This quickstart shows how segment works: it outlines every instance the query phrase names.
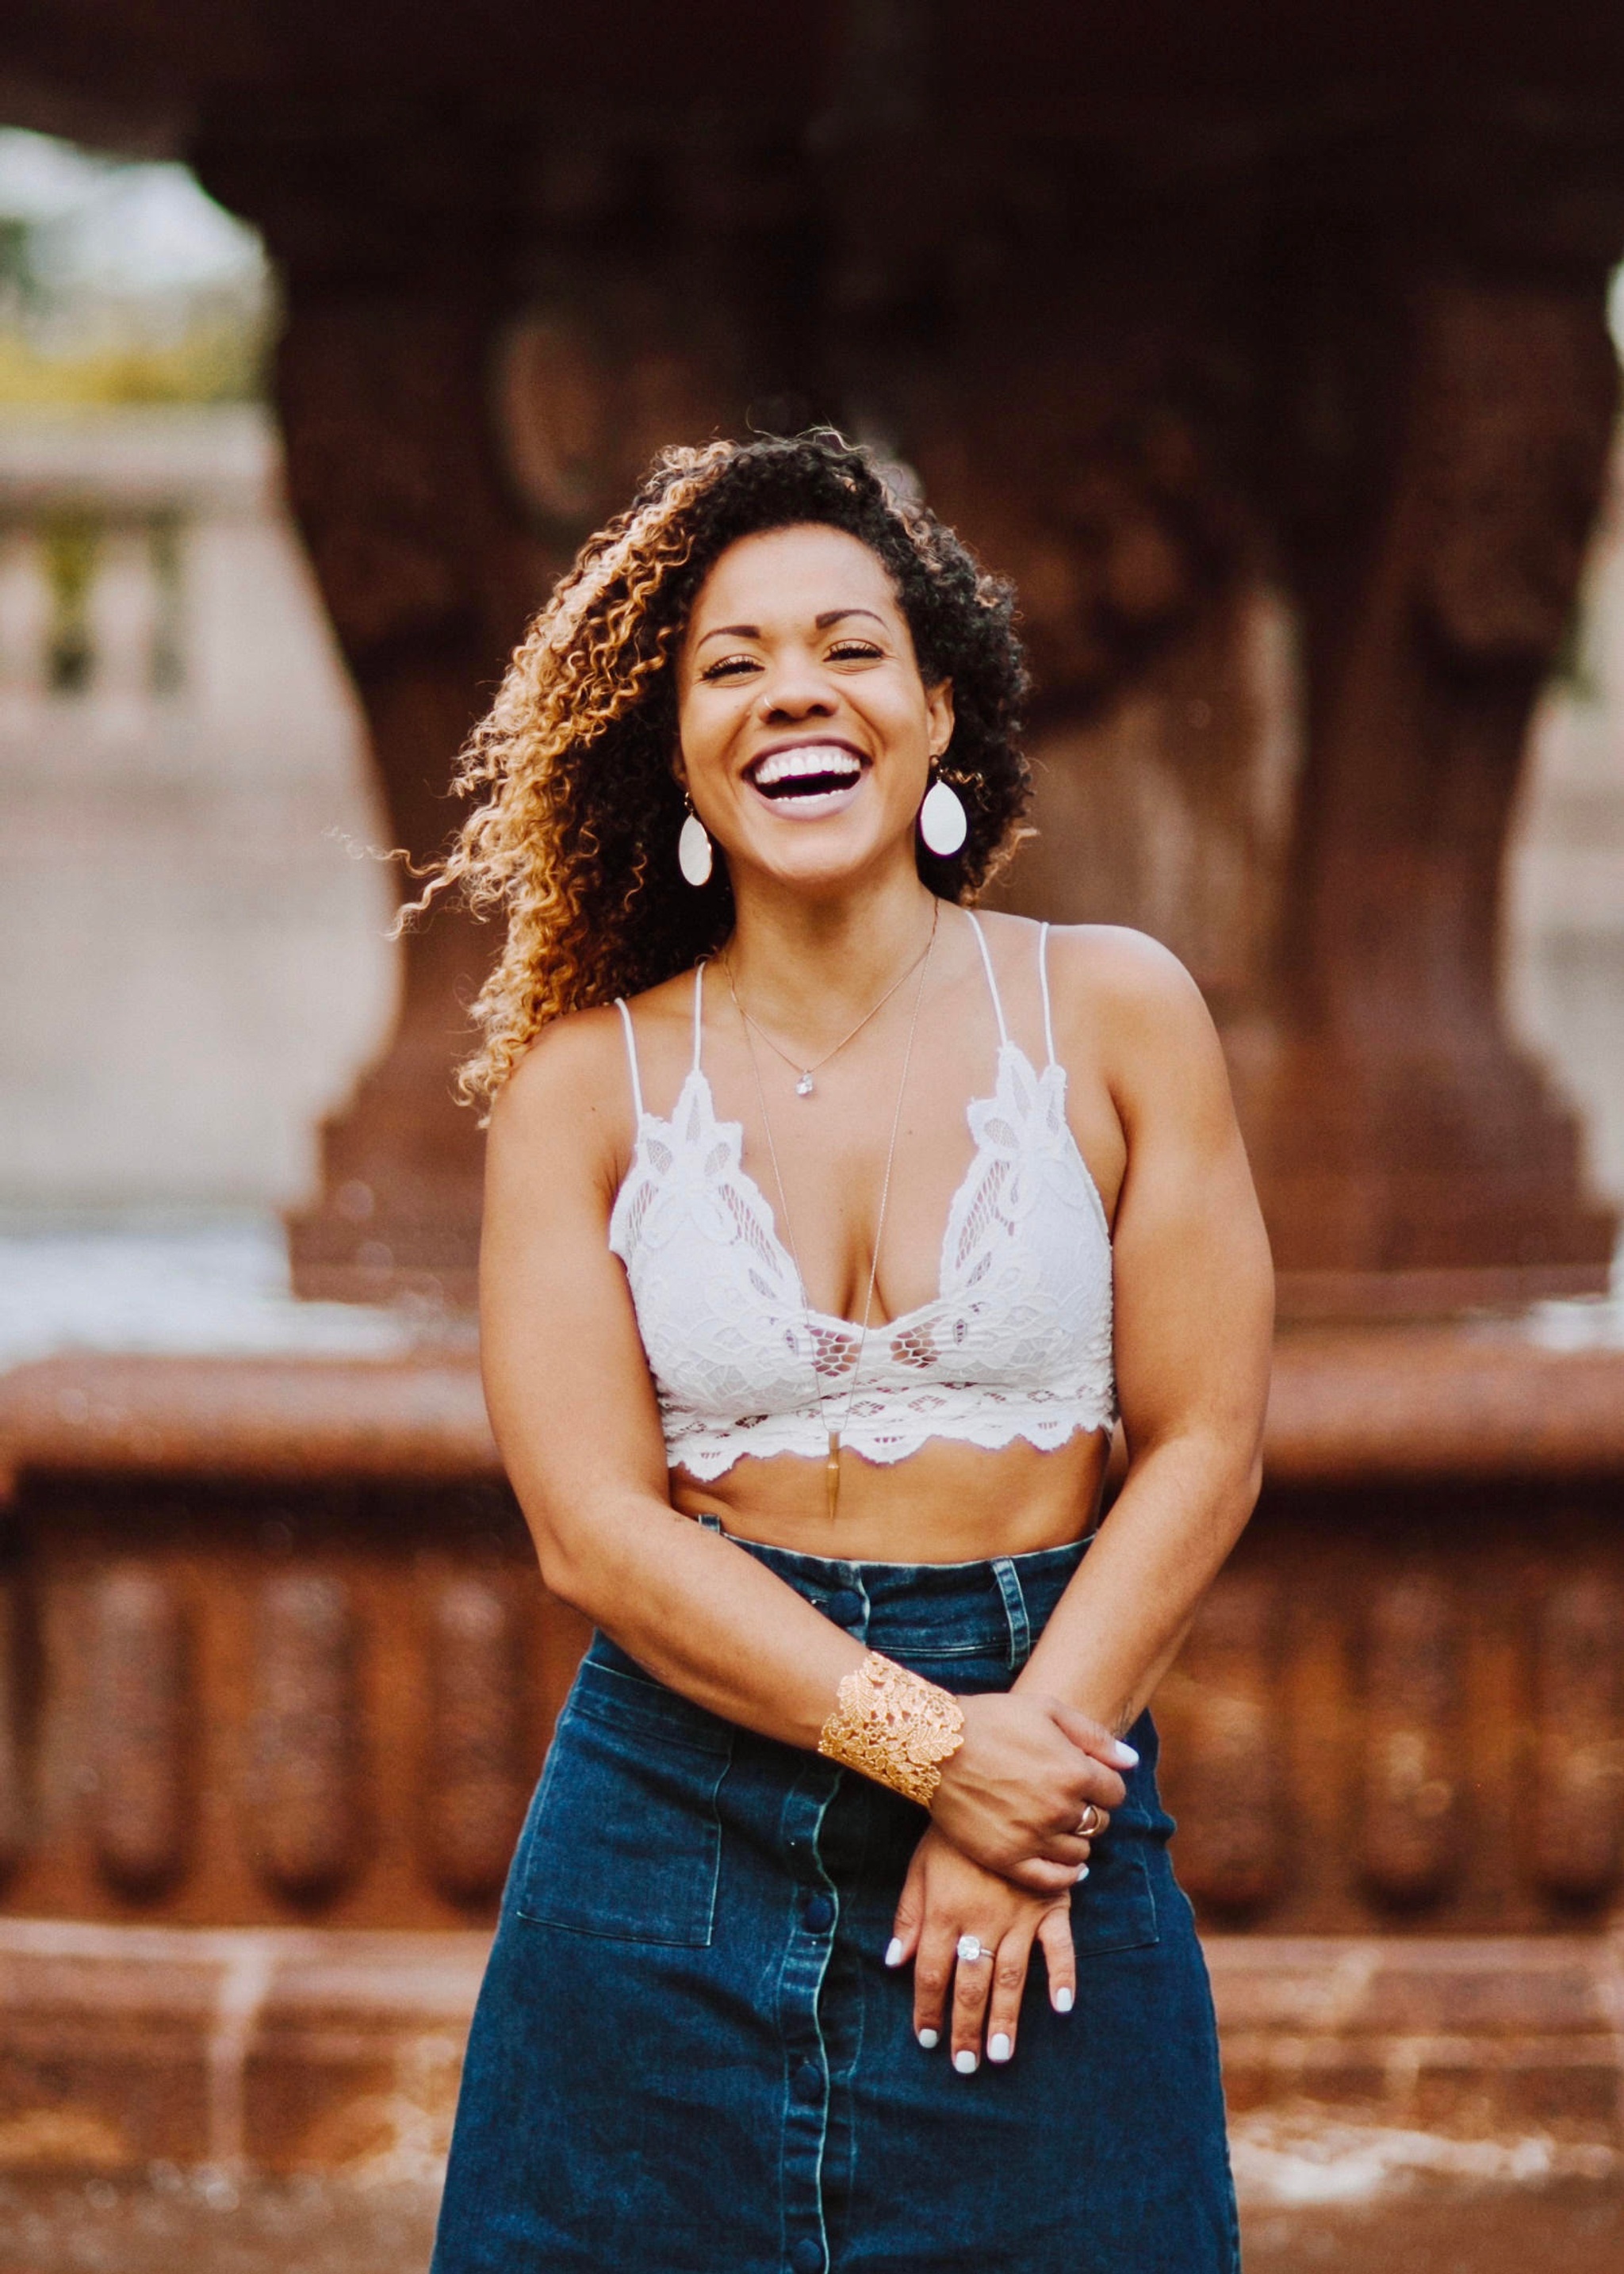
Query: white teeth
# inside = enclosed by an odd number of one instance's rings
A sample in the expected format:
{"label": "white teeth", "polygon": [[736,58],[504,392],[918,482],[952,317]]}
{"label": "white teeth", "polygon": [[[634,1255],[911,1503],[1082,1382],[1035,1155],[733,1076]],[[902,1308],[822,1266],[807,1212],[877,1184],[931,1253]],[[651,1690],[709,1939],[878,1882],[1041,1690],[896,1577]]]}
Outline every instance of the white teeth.
{"label": "white teeth", "polygon": [[827,775],[852,779],[861,772],[860,762],[848,750],[827,745],[797,746],[771,753],[759,763],[752,772],[756,787],[766,789],[790,779]]}

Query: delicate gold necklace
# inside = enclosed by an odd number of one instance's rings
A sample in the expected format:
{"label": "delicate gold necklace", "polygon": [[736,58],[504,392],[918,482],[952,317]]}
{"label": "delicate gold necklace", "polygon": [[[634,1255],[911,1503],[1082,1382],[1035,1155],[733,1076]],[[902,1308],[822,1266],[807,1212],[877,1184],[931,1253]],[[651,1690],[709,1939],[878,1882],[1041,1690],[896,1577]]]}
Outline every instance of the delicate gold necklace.
{"label": "delicate gold necklace", "polygon": [[[731,998],[743,1022],[788,1244],[799,1287],[820,1420],[827,1434],[826,1483],[828,1517],[832,1523],[836,1516],[840,1487],[842,1440],[850,1416],[869,1327],[903,1106],[931,953],[934,941],[940,903],[935,902],[930,935],[918,962],[919,978],[909,1028],[883,1175],[873,1247],[857,1352],[850,1367],[845,1404],[838,1426],[830,1426],[819,1359],[820,1341],[812,1318],[778,1158],[759,1061],[750,1031],[752,1025],[738,1000],[729,960],[722,959]],[[874,1008],[876,1012],[897,990],[895,985]]]}
{"label": "delicate gold necklace", "polygon": [[798,1073],[794,1093],[800,1098],[811,1097],[815,1092],[814,1075],[844,1049],[876,1017],[928,953],[935,933],[937,916],[935,911],[926,944],[872,1006],[835,1046],[810,1065],[804,1065],[782,1049],[744,1006],[735,990],[729,965],[729,980],[735,1005],[748,1028],[772,1049],[782,1060]]}

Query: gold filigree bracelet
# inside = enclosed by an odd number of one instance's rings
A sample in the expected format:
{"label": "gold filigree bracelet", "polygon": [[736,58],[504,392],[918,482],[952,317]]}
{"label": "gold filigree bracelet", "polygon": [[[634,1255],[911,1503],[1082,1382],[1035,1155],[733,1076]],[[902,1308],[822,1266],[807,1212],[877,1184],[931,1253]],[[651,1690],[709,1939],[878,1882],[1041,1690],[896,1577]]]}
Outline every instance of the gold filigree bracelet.
{"label": "gold filigree bracelet", "polygon": [[940,1780],[940,1765],[963,1744],[963,1713],[952,1694],[872,1651],[859,1666],[840,1682],[836,1706],[820,1733],[819,1752],[856,1770],[928,1809]]}

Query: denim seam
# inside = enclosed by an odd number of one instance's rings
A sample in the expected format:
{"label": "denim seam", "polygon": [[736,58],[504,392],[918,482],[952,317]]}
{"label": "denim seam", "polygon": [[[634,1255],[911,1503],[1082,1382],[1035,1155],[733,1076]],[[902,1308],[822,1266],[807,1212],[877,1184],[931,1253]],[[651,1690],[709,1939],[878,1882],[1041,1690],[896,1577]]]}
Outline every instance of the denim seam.
{"label": "denim seam", "polygon": [[991,1568],[1003,1600],[1008,1628],[1009,1664],[1016,1673],[1024,1667],[1031,1653],[1031,1623],[1018,1572],[1012,1557],[1001,1556],[992,1559]]}
{"label": "denim seam", "polygon": [[[834,1927],[822,1940],[811,1991],[812,2030],[826,2085],[812,2171],[812,2192],[815,2210],[817,2236],[827,2270],[829,2255],[822,2200],[822,2169],[828,2120],[828,2060],[820,2007],[834,1940]],[[817,1801],[807,1834],[811,1855],[821,1888],[835,1905],[838,1920],[838,1892],[818,1849],[825,1819],[838,1787],[839,1776],[831,1779],[821,1800]],[[790,2202],[794,2191],[790,2171],[793,2114],[791,2111],[782,2132],[779,2161],[781,2200],[781,2251],[786,2255],[796,2214]],[[793,1926],[787,1939],[779,1977],[780,2014],[783,2014],[785,1999],[795,1994],[786,1987],[786,1977],[795,1967],[797,1956]],[[785,1814],[795,1804],[800,1779],[786,1796]]]}

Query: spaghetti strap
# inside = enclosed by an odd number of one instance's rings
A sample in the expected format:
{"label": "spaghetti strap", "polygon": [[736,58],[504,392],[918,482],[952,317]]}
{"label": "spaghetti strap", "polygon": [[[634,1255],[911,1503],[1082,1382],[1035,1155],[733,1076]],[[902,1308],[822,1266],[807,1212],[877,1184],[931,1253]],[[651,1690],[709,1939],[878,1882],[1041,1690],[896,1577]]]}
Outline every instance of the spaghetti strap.
{"label": "spaghetti strap", "polygon": [[640,1084],[638,1062],[632,1019],[624,998],[616,998],[615,1005],[620,1013],[624,1030],[632,1095],[638,1128],[646,1117]]}
{"label": "spaghetti strap", "polygon": [[974,930],[983,961],[999,1028],[1001,1045],[1008,1042],[1008,1028],[989,952],[980,922],[972,910],[965,910]]}
{"label": "spaghetti strap", "polygon": [[1046,959],[1047,942],[1051,925],[1046,921],[1040,924],[1039,947],[1039,968],[1047,1062],[1052,1066],[1056,1063]]}
{"label": "spaghetti strap", "polygon": [[706,959],[702,958],[696,966],[693,1016],[693,1051],[692,1070],[697,1073],[701,1067],[703,1001],[703,976]]}

